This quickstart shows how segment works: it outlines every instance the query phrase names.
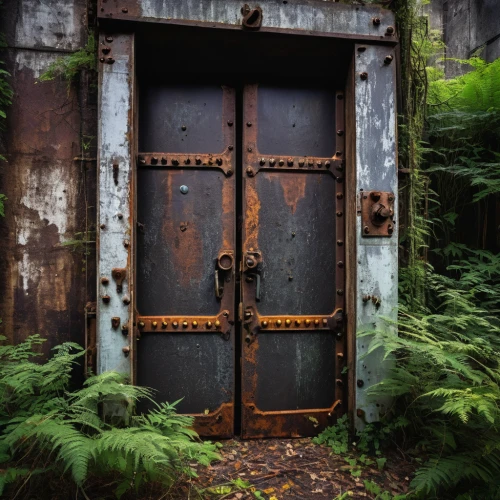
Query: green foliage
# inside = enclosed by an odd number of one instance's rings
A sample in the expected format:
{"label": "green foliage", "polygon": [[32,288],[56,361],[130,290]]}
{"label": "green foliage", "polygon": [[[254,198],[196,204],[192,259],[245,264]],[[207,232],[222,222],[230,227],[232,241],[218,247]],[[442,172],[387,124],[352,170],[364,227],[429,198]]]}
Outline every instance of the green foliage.
{"label": "green foliage", "polygon": [[333,453],[338,455],[347,453],[349,449],[349,424],[347,415],[344,415],[338,419],[335,425],[327,428],[312,440],[315,444],[323,445],[323,444],[331,448]]}
{"label": "green foliage", "polygon": [[429,267],[426,272],[429,301],[425,306],[418,307],[401,304],[399,319],[399,336],[395,337],[382,332],[370,332],[373,337],[369,351],[384,349],[386,358],[392,358],[396,364],[389,377],[370,389],[372,396],[389,395],[396,398],[396,404],[406,416],[406,431],[414,451],[427,457],[411,484],[416,496],[423,498],[433,498],[444,491],[450,492],[473,488],[479,491],[483,485],[500,487],[500,406],[500,323],[497,316],[500,306],[500,257],[489,252],[464,250],[466,258],[449,267],[456,277],[436,275]]}
{"label": "green foliage", "polygon": [[[192,418],[175,414],[175,403],[157,405],[155,409],[146,414],[134,415],[132,411],[135,402],[143,398],[150,399],[151,391],[146,388],[128,385],[123,375],[113,372],[108,372],[89,378],[81,389],[72,392],[68,391],[72,369],[84,353],[77,344],[65,343],[55,349],[52,358],[43,363],[35,363],[33,359],[44,340],[36,334],[17,346],[0,345],[0,460],[10,465],[0,473],[0,489],[21,479],[26,483],[34,475],[57,475],[72,480],[76,488],[83,490],[89,478],[101,477],[115,484],[117,498],[132,488],[137,491],[143,484],[154,482],[170,486],[182,475],[190,476],[195,473],[188,464],[195,462],[206,465],[218,457],[215,445],[200,442],[195,432],[190,429]],[[120,414],[119,425],[115,425],[106,418],[112,408]]]}
{"label": "green foliage", "polygon": [[39,78],[40,81],[51,81],[58,77],[61,77],[68,82],[68,87],[81,70],[85,69],[95,71],[97,67],[97,42],[93,34],[89,33],[87,44],[79,50],[67,56],[59,58],[51,64],[45,72]]}

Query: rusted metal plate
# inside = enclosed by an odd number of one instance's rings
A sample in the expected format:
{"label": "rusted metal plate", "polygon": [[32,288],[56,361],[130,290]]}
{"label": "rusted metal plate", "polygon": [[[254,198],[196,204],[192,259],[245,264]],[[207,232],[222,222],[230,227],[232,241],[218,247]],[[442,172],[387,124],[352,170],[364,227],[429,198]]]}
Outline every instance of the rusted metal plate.
{"label": "rusted metal plate", "polygon": [[235,29],[255,30],[272,32],[285,33],[292,31],[298,34],[342,37],[363,40],[374,40],[384,43],[396,43],[394,14],[389,10],[374,6],[359,5],[353,6],[339,3],[311,0],[286,1],[262,0],[258,5],[250,4],[246,10],[244,4],[238,0],[227,0],[223,2],[216,0],[206,0],[202,2],[191,0],[180,1],[172,0],[98,0],[98,15],[100,19],[155,22]]}
{"label": "rusted metal plate", "polygon": [[[337,416],[332,411],[341,406],[343,398],[339,359],[343,358],[344,265],[343,250],[344,219],[343,208],[343,141],[337,142],[336,137],[343,137],[343,94],[320,89],[318,93],[298,86],[281,88],[262,86],[265,106],[259,103],[261,86],[247,85],[244,92],[243,172],[244,176],[242,267],[243,326],[242,369],[242,437],[312,435]],[[300,132],[300,151],[290,139],[290,131],[298,127]],[[321,106],[323,99],[325,112],[316,113]],[[267,156],[263,156],[262,143]]]}
{"label": "rusted metal plate", "polygon": [[234,397],[235,247],[235,201],[234,150],[235,92],[231,87],[217,85],[155,84],[150,95],[148,82],[142,82],[144,107],[141,116],[142,129],[139,146],[138,169],[137,301],[138,360],[137,374],[139,383],[156,388],[160,401],[173,401],[183,398],[178,410],[195,415],[195,427],[204,435],[227,437],[232,434]]}
{"label": "rusted metal plate", "polygon": [[362,226],[362,233],[364,237],[371,237],[384,236],[391,237],[394,231],[394,225],[393,221],[394,215],[394,193],[390,192],[374,191],[362,191],[360,194]]}

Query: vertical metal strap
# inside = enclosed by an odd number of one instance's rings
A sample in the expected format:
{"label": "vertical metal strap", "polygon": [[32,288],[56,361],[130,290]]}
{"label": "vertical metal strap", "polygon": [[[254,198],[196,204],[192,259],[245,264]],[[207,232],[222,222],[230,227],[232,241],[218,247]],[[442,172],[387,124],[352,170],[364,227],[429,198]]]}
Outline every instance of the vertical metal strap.
{"label": "vertical metal strap", "polygon": [[[394,330],[384,318],[397,319],[398,281],[397,187],[396,104],[396,81],[394,57],[394,49],[386,46],[368,45],[356,45],[355,50],[354,92],[355,104],[356,144],[355,150],[356,166],[356,192],[348,195],[358,197],[358,215],[356,219],[356,306],[355,329],[356,335],[368,330]],[[388,407],[389,401],[380,397],[375,401],[367,397],[367,390],[385,377],[390,365],[382,359],[384,353],[380,350],[365,357],[371,339],[357,337],[356,342],[356,380],[353,388],[356,392],[355,403],[356,407],[355,426],[361,429],[365,423],[379,420]],[[385,237],[363,238],[360,211],[359,197],[361,192],[373,190],[391,192],[396,195],[394,222],[394,232],[390,238]]]}
{"label": "vertical metal strap", "polygon": [[133,275],[133,260],[131,256],[133,237],[133,158],[135,146],[133,142],[134,116],[133,110],[134,104],[134,34],[101,34],[99,38],[100,76],[99,82],[98,185],[98,247],[97,270],[98,279],[97,304],[97,373],[112,370],[130,374],[133,345],[132,291],[131,282]]}

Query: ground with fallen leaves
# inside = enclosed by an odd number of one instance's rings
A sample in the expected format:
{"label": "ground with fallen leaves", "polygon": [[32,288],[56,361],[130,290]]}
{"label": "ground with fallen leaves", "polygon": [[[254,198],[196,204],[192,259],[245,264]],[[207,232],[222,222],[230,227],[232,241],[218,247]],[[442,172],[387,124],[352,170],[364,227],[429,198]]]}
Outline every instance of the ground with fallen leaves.
{"label": "ground with fallen leaves", "polygon": [[235,439],[223,442],[221,450],[222,460],[213,464],[209,468],[197,467],[199,477],[187,485],[182,498],[198,498],[234,500],[259,498],[267,500],[277,500],[293,498],[312,499],[334,499],[348,493],[349,498],[375,498],[376,494],[370,492],[365,485],[365,481],[376,483],[382,491],[387,491],[390,496],[407,493],[414,467],[400,455],[390,452],[383,454],[387,459],[383,469],[379,470],[376,463],[362,464],[357,456],[356,465],[352,466],[354,455],[350,455],[351,465],[346,461],[346,457],[332,455],[329,448],[313,444],[310,438],[285,440],[277,439],[243,441]]}

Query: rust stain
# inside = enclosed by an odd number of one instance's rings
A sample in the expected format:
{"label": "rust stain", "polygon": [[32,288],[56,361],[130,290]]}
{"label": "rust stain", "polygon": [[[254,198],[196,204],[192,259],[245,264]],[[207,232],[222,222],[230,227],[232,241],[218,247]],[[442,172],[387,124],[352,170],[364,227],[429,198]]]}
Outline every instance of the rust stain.
{"label": "rust stain", "polygon": [[235,211],[234,194],[234,180],[223,179],[222,200],[222,221],[223,233],[222,238],[223,244],[223,248],[228,249],[234,249],[234,215]]}
{"label": "rust stain", "polygon": [[[193,197],[186,197],[181,200],[182,205],[177,205],[172,196],[175,188],[179,182],[175,179],[184,173],[182,171],[173,171],[168,175],[165,193],[167,200],[165,217],[163,227],[163,231],[165,235],[165,240],[173,242],[169,246],[170,258],[177,272],[175,274],[177,281],[183,286],[190,286],[193,280],[200,280],[203,276],[204,272],[203,263],[203,247],[201,238],[199,236],[199,230],[197,222],[193,216],[194,212]],[[187,230],[183,231],[180,228],[181,222],[186,223],[188,221]],[[190,216],[192,220],[185,220]]]}
{"label": "rust stain", "polygon": [[259,223],[259,213],[261,208],[261,204],[253,181],[248,181],[246,185],[246,204],[245,219],[246,241],[247,247],[257,249],[258,247]]}
{"label": "rust stain", "polygon": [[308,175],[295,175],[288,172],[286,175],[280,176],[280,184],[283,190],[285,201],[291,210],[293,215],[296,211],[298,202],[305,197]]}

